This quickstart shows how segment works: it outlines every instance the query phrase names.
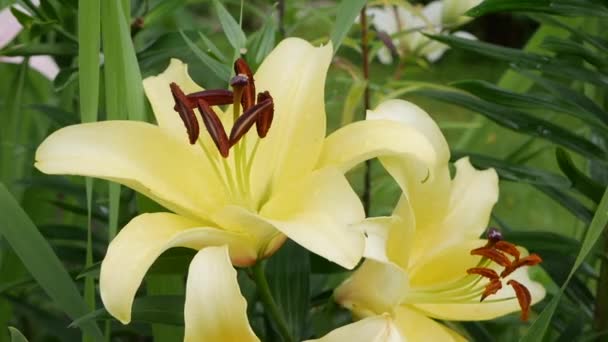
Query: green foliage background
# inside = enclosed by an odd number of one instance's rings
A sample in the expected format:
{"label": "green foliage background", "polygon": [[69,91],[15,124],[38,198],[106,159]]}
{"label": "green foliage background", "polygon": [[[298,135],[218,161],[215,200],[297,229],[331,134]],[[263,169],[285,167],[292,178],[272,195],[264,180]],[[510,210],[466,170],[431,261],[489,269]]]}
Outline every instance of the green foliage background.
{"label": "green foliage background", "polygon": [[[105,314],[97,297],[96,276],[108,242],[125,223],[137,214],[159,210],[151,201],[117,185],[71,177],[47,177],[33,169],[33,152],[48,133],[70,124],[110,119],[154,120],[142,90],[141,79],[161,72],[173,56],[189,62],[192,78],[207,87],[224,87],[233,60],[243,48],[254,69],[282,37],[297,36],[319,43],[331,40],[339,47],[326,84],[326,103],[330,130],[363,117],[362,90],[366,83],[361,70],[360,25],[352,23],[366,1],[330,1],[286,0],[282,17],[275,1],[203,0],[42,0],[40,8],[27,1],[0,0],[0,9],[18,3],[28,10],[18,16],[25,29],[13,43],[0,50],[0,56],[52,55],[62,70],[52,83],[23,64],[0,64],[0,272],[0,326],[16,326],[31,341],[113,340],[138,342],[142,336],[153,336],[156,341],[182,341],[184,278],[192,251],[170,250],[152,267],[134,307],[135,323],[124,327]],[[481,40],[476,42],[443,36],[435,38],[453,47],[440,62],[432,65],[409,54],[393,65],[381,65],[372,57],[369,86],[372,91],[372,107],[387,98],[404,98],[422,106],[439,122],[453,149],[453,156],[471,155],[477,167],[495,167],[501,177],[501,196],[493,215],[493,224],[501,227],[512,241],[542,255],[545,262],[535,276],[547,286],[549,297],[534,308],[533,325],[521,323],[515,314],[489,322],[449,323],[474,341],[604,340],[608,334],[608,257],[603,230],[608,219],[606,163],[608,159],[606,93],[608,82],[608,3],[600,0],[487,0],[470,14],[479,17],[465,27]],[[305,338],[318,336],[351,320],[349,314],[331,302],[331,290],[347,273],[289,242],[266,265],[270,286],[294,336]],[[371,163],[371,216],[389,214],[399,194],[398,188],[377,163]],[[280,339],[260,306],[250,304],[250,320],[259,336],[271,341]],[[238,279],[249,304],[259,301],[254,284],[242,271]],[[348,176],[359,194],[365,193],[364,176],[368,169],[361,166]],[[1,328],[0,341],[23,341],[17,330]],[[372,30],[369,39],[374,53],[383,45]],[[144,21],[142,29],[133,24],[138,17]],[[384,2],[369,0],[369,7]]]}

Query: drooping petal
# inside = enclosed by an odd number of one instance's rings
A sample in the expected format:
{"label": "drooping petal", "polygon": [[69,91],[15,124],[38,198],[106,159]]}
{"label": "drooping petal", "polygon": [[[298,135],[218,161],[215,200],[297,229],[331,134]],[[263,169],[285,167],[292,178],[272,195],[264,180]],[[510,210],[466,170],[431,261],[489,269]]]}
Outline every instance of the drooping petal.
{"label": "drooping petal", "polygon": [[408,342],[400,334],[393,321],[389,315],[378,315],[361,320],[336,329],[332,331],[323,337],[318,339],[305,341],[306,342],[342,342],[346,341],[353,342]]}
{"label": "drooping petal", "polygon": [[151,105],[158,124],[164,130],[165,130],[179,141],[187,142],[187,136],[186,129],[179,116],[174,109],[175,102],[169,87],[170,83],[175,83],[187,94],[204,90],[189,77],[187,65],[177,59],[171,59],[169,66],[164,72],[156,76],[147,77],[143,82],[145,93]]}
{"label": "drooping petal", "polygon": [[[412,167],[404,171],[408,176],[402,179],[395,177],[400,186],[406,189],[409,181],[421,183],[426,180],[434,177],[432,173],[437,162],[437,155],[435,149],[429,139],[417,129],[398,122],[387,120],[369,120],[356,122],[341,128],[327,137],[317,167],[320,168],[330,166],[338,167],[341,171],[346,172],[363,161],[377,157],[390,156],[405,162],[410,161]],[[387,170],[392,173],[398,173],[398,169],[391,168]]]}
{"label": "drooping petal", "polygon": [[36,167],[41,171],[48,174],[64,174],[88,176],[111,180],[125,185],[149,197],[170,210],[185,215],[205,220],[209,212],[221,205],[225,200],[224,192],[210,170],[205,168],[201,161],[204,156],[193,153],[182,144],[172,139],[157,126],[141,122],[127,121],[105,121],[71,126],[58,130],[48,137],[39,147],[36,153]]}
{"label": "drooping petal", "polygon": [[343,283],[335,290],[334,296],[335,300],[343,306],[349,309],[358,317],[366,317],[375,315],[390,311],[401,302],[408,290],[408,278],[405,271],[392,263],[383,263],[370,259],[366,259],[362,265]]}
{"label": "drooping petal", "polygon": [[260,216],[294,241],[312,252],[321,256],[346,268],[352,269],[360,260],[364,251],[364,235],[355,225],[365,219],[365,214],[361,202],[341,172],[333,168],[325,168],[314,172],[306,178],[299,181],[295,179],[267,202],[260,212]]}
{"label": "drooping petal", "polygon": [[210,227],[201,227],[200,223],[184,217],[168,213],[141,214],[135,218],[123,228],[110,244],[101,266],[100,281],[100,291],[102,300],[108,312],[125,324],[131,320],[131,307],[136,292],[146,272],[156,258],[169,248],[176,247],[184,247],[198,249],[208,246],[229,245],[233,264],[246,266],[254,262],[257,256],[253,245],[248,236]]}
{"label": "drooping petal", "polygon": [[[470,240],[445,248],[437,254],[428,256],[428,260],[417,265],[410,271],[410,283],[413,290],[434,286],[449,284],[463,277],[462,272],[479,264],[480,257],[470,255],[470,250],[485,245],[486,240]],[[519,304],[511,287],[505,285],[496,294],[489,297],[481,303],[476,299],[463,303],[451,303],[447,301],[443,303],[434,303],[430,304],[418,303],[412,305],[429,316],[440,319],[464,321],[493,319],[520,310]],[[545,297],[545,291],[541,284],[535,282],[529,278],[527,267],[522,267],[503,280],[504,285],[509,279],[514,279],[528,288],[532,295],[533,304]],[[519,248],[523,257],[528,254],[523,248]],[[482,280],[481,287],[486,280]]]}
{"label": "drooping petal", "polygon": [[416,310],[403,306],[395,309],[395,323],[400,333],[404,337],[406,341],[431,341],[454,342],[463,342],[467,340],[456,332],[416,311]]}
{"label": "drooping petal", "polygon": [[237,274],[230,262],[227,246],[205,248],[198,252],[190,264],[186,290],[186,297],[184,313],[185,329],[184,342],[214,341],[240,341],[238,342],[260,341],[253,331],[249,324],[247,316],[247,303],[240,291],[237,279]]}
{"label": "drooping petal", "polygon": [[306,41],[298,38],[289,38],[282,41],[264,60],[254,77],[259,92],[268,91],[274,100],[274,119],[266,137],[261,141],[253,164],[252,179],[257,180],[254,184],[254,195],[257,199],[264,194],[268,186],[271,190],[279,189],[308,174],[313,168],[320,152],[325,135],[326,119],[324,100],[324,91],[326,75],[332,56],[331,44],[320,47],[315,47]]}
{"label": "drooping petal", "polygon": [[[433,254],[445,246],[450,245],[466,240],[473,240],[480,236],[487,227],[492,209],[498,199],[499,188],[497,175],[494,169],[482,170],[477,170],[470,163],[468,158],[462,158],[455,163],[457,173],[451,183],[448,208],[441,222],[423,223],[417,225],[416,235],[412,253],[417,256]],[[426,199],[421,199],[424,204]]]}

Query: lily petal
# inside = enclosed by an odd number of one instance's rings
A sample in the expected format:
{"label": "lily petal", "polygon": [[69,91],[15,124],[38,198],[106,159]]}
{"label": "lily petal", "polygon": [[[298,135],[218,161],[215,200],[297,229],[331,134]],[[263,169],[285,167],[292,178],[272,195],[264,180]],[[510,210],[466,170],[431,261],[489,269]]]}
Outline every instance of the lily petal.
{"label": "lily petal", "polygon": [[156,258],[169,248],[176,247],[185,247],[197,250],[207,246],[229,245],[232,260],[234,264],[246,266],[255,261],[257,255],[252,243],[247,236],[210,227],[200,227],[200,223],[181,216],[169,213],[156,213],[152,214],[143,214],[135,218],[124,227],[110,244],[101,266],[100,281],[101,298],[108,312],[126,325],[131,319],[131,307],[136,292],[146,272]]}
{"label": "lily petal", "polygon": [[254,341],[260,341],[251,328],[247,316],[247,303],[240,291],[237,279],[237,274],[230,262],[227,246],[205,248],[198,252],[190,264],[186,290],[186,297],[184,313],[185,325],[185,342],[213,341],[241,341],[245,342]]}
{"label": "lily petal", "polygon": [[41,171],[48,174],[68,174],[95,177],[114,181],[125,185],[149,197],[165,207],[177,213],[206,220],[207,214],[225,201],[225,195],[210,170],[205,168],[201,160],[205,157],[193,153],[182,144],[171,138],[157,126],[141,122],[129,121],[106,121],[70,126],[59,130],[50,135],[39,147],[36,153],[36,167]]}
{"label": "lily petal", "polygon": [[187,132],[185,127],[179,116],[173,109],[175,102],[169,87],[170,83],[174,82],[187,94],[204,90],[189,77],[187,65],[178,59],[171,59],[169,66],[164,72],[156,76],[147,77],[143,82],[144,89],[147,97],[151,105],[158,124],[161,128],[180,141],[187,142]]}
{"label": "lily petal", "polygon": [[[494,169],[482,170],[477,170],[470,164],[470,160],[466,157],[456,161],[456,175],[452,181],[448,197],[449,201],[447,212],[441,222],[417,221],[415,241],[413,247],[412,254],[416,256],[433,254],[444,247],[461,241],[477,239],[487,227],[492,209],[498,199],[499,194],[498,177]],[[416,200],[423,204],[433,200],[437,197],[429,197]]]}
{"label": "lily petal", "polygon": [[467,340],[456,332],[416,311],[406,307],[399,307],[395,309],[395,323],[401,334],[408,341],[431,341],[454,342],[463,342]]}
{"label": "lily petal", "polygon": [[350,309],[358,317],[367,317],[391,311],[403,298],[406,294],[409,288],[407,275],[405,271],[393,264],[380,262],[370,259],[366,259],[360,267],[343,283],[335,290],[334,297],[336,301],[341,305]]}
{"label": "lily petal", "polygon": [[407,340],[402,337],[396,327],[395,324],[389,315],[378,315],[361,320],[347,325],[334,330],[323,337],[318,339],[305,341],[306,342],[342,342],[346,341],[355,342],[406,342]]}
{"label": "lily petal", "polygon": [[[445,248],[434,256],[429,256],[427,261],[415,266],[410,272],[410,283],[413,288],[447,284],[461,278],[468,268],[476,267],[481,257],[469,255],[471,249],[485,245],[486,240],[471,240]],[[521,310],[513,289],[509,286],[503,286],[503,288],[483,302],[425,304],[416,302],[413,306],[431,317],[448,320],[467,321],[492,319]],[[545,297],[545,291],[542,285],[529,278],[527,267],[521,267],[503,281],[505,285],[509,279],[515,279],[531,291],[533,305]],[[527,251],[519,247],[522,256],[527,255]]]}
{"label": "lily petal", "polygon": [[322,153],[317,164],[318,168],[333,166],[339,168],[342,172],[346,172],[363,161],[377,157],[391,156],[400,161],[409,162],[411,167],[402,171],[400,168],[394,167],[396,163],[386,168],[393,176],[402,188],[406,190],[410,182],[416,182],[421,183],[434,177],[433,172],[438,159],[434,146],[425,135],[415,128],[401,123],[387,120],[369,120],[352,123],[337,130],[326,138]]}
{"label": "lily petal", "polygon": [[314,172],[308,177],[283,188],[281,192],[272,197],[260,212],[260,216],[294,241],[312,252],[340,265],[350,269],[354,268],[362,257],[364,250],[364,237],[362,232],[354,226],[365,218],[365,214],[361,202],[342,173],[334,168],[326,168]]}
{"label": "lily petal", "polygon": [[358,225],[361,230],[365,232],[366,239],[364,257],[386,263],[394,263],[405,270],[408,266],[410,246],[413,242],[415,224],[412,215],[402,211],[402,216],[380,217],[369,218]]}
{"label": "lily petal", "polygon": [[272,126],[267,135],[261,142],[253,164],[252,179],[256,179],[254,193],[258,196],[266,192],[266,186],[278,189],[309,173],[313,168],[320,152],[325,135],[326,121],[324,102],[324,90],[327,71],[331,61],[333,51],[331,44],[316,48],[306,41],[298,38],[289,38],[282,41],[264,60],[254,77],[258,91],[269,91],[273,98],[275,111]]}

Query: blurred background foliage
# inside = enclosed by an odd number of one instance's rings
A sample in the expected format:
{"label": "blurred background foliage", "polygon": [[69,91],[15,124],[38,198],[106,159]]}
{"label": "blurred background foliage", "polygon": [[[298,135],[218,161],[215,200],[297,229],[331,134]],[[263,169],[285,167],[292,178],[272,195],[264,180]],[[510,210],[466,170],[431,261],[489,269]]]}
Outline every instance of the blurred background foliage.
{"label": "blurred background foliage", "polygon": [[[469,14],[477,17],[463,27],[480,39],[476,42],[444,34],[434,37],[452,48],[435,64],[408,51],[390,65],[380,64],[374,54],[385,44],[373,27],[369,34],[371,49],[369,83],[362,72],[361,26],[352,19],[366,1],[260,0],[42,0],[39,7],[29,0],[0,0],[0,10],[14,5],[12,12],[24,28],[13,41],[0,49],[0,56],[23,56],[22,63],[0,63],[0,237],[0,327],[15,326],[31,341],[69,341],[82,339],[124,341],[182,341],[184,277],[193,252],[178,249],[167,252],[153,265],[134,307],[134,323],[125,327],[109,317],[100,304],[95,283],[108,241],[135,214],[160,210],[154,203],[128,189],[98,181],[42,175],[33,168],[33,151],[51,131],[74,123],[109,119],[154,120],[143,93],[140,79],[162,72],[172,56],[188,62],[192,78],[207,88],[224,87],[237,52],[244,55],[255,68],[281,38],[294,35],[317,43],[342,42],[330,69],[326,90],[329,131],[363,117],[362,91],[367,84],[371,91],[371,107],[388,98],[404,98],[421,106],[436,119],[451,145],[454,159],[467,154],[479,168],[495,167],[501,177],[500,200],[494,211],[492,224],[502,228],[510,240],[544,256],[543,268],[535,276],[547,286],[549,297],[534,308],[533,325],[520,322],[515,314],[488,322],[455,323],[454,327],[474,341],[571,341],[606,340],[608,336],[608,240],[602,232],[608,218],[604,190],[607,184],[608,136],[607,88],[608,84],[608,2],[600,0],[487,0]],[[267,264],[268,279],[295,337],[310,338],[349,322],[351,316],[331,302],[331,291],[347,273],[289,242]],[[371,216],[389,215],[399,194],[397,186],[375,161],[348,174],[353,186],[362,196],[369,191]],[[270,342],[279,339],[258,301],[254,284],[241,272],[239,278],[256,332]],[[60,69],[52,81],[27,65],[31,58],[49,54]],[[0,341],[19,341],[16,331],[1,328]],[[402,0],[369,1],[367,6],[402,5]],[[367,172],[371,175],[371,188],[365,189]]]}

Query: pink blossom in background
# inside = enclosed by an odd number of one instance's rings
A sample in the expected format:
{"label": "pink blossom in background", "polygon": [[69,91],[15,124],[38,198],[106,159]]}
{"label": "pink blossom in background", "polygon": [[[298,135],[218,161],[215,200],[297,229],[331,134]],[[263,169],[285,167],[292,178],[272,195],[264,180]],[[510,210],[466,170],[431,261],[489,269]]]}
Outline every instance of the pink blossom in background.
{"label": "pink blossom in background", "polygon": [[[23,28],[10,11],[10,7],[0,11],[0,49],[9,44],[19,33]],[[48,56],[34,56],[30,58],[29,63],[30,67],[38,71],[50,80],[53,80],[59,72],[59,68],[52,58]],[[5,63],[13,63],[17,64],[23,62],[23,57],[0,57],[0,62]]]}

